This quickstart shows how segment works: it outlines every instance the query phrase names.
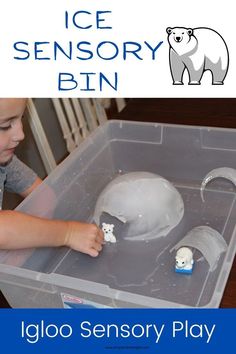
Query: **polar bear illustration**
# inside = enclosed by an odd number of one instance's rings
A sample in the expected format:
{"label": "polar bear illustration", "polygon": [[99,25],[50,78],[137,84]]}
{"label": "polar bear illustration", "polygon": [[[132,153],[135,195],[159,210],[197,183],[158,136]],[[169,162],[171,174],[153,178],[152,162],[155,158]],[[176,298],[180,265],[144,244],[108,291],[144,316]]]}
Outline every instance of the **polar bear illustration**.
{"label": "polar bear illustration", "polygon": [[219,33],[209,28],[201,27],[203,28],[193,28],[176,27],[172,28],[168,27],[166,30],[168,34],[168,39],[170,47],[170,54],[169,56],[171,73],[174,85],[183,85],[183,76],[185,69],[188,71],[189,77],[189,85],[199,85],[204,72],[209,69],[212,74],[212,84],[217,85],[222,85],[226,76],[228,70],[229,60],[228,48],[224,40]]}

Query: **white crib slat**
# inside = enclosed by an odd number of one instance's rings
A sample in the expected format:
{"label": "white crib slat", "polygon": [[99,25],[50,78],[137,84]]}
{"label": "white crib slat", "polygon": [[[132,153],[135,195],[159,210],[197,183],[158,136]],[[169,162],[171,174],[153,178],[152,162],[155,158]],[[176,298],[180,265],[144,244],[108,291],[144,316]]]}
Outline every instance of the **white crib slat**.
{"label": "white crib slat", "polygon": [[56,162],[54,157],[50,146],[42,125],[38,114],[32,99],[28,100],[27,108],[29,116],[29,124],[33,135],[37,146],[41,157],[45,167],[47,174],[49,174],[56,166]]}
{"label": "white crib slat", "polygon": [[71,100],[75,113],[82,135],[83,138],[85,138],[89,133],[87,126],[86,120],[85,119],[84,114],[80,105],[79,99],[75,98],[72,98]]}
{"label": "white crib slat", "polygon": [[76,120],[76,118],[71,104],[70,99],[66,98],[62,98],[61,100],[62,100],[67,116],[67,118],[71,127],[71,131],[74,137],[74,139],[76,146],[82,141],[82,137],[80,131],[80,129]]}
{"label": "white crib slat", "polygon": [[106,122],[107,121],[107,117],[106,112],[103,106],[102,106],[98,100],[93,98],[92,100],[91,98],[94,108],[99,124],[102,124]]}
{"label": "white crib slat", "polygon": [[89,131],[93,131],[98,125],[95,112],[91,104],[91,100],[88,98],[83,98],[79,99],[81,105],[84,113],[85,115],[85,119],[86,119]]}
{"label": "white crib slat", "polygon": [[116,98],[115,101],[116,99],[116,103],[118,112],[119,112],[126,106],[126,102],[124,98]]}
{"label": "white crib slat", "polygon": [[76,145],[72,137],[72,133],[69,126],[66,118],[61,105],[60,99],[56,98],[52,98],[52,102],[60,125],[63,133],[63,136],[66,142],[67,150],[69,153],[73,151],[75,149]]}

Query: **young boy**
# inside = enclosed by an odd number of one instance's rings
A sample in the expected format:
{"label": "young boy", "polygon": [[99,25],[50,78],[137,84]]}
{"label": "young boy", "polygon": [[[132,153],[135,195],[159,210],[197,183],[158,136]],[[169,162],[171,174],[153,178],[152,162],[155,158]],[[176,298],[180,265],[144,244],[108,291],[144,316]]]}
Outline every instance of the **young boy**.
{"label": "young boy", "polygon": [[[14,249],[50,246],[54,247],[61,246],[67,246],[76,250],[87,254],[93,257],[97,257],[101,250],[104,238],[103,233],[96,225],[72,221],[50,220],[32,216],[15,211],[7,211],[0,210],[0,249]],[[26,105],[26,99],[0,98],[0,209],[2,204],[2,198],[4,187],[9,190],[13,191],[24,197],[28,196],[42,181],[34,172],[19,160],[14,154],[15,149],[24,138],[21,119]]]}

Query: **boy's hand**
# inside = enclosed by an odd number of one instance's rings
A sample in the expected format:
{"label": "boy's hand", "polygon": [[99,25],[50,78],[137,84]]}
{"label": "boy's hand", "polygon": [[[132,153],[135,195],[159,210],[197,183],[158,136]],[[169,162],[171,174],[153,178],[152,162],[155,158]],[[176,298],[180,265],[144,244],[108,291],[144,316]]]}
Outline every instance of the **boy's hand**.
{"label": "boy's hand", "polygon": [[90,224],[78,222],[70,221],[68,223],[68,229],[65,240],[65,245],[73,249],[87,254],[93,257],[96,257],[102,249],[102,246],[104,242],[104,236],[102,230],[94,224]]}

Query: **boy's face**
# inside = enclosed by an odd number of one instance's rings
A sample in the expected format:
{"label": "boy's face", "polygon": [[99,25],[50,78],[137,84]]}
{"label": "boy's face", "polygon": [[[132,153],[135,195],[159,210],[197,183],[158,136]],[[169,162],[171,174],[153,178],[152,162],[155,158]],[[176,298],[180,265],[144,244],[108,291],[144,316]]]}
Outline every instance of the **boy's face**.
{"label": "boy's face", "polygon": [[24,139],[24,135],[22,127],[22,123],[21,119],[26,105],[26,99],[17,98],[0,98],[0,165],[3,165],[7,163],[12,159],[15,149],[21,140],[22,141]]}

